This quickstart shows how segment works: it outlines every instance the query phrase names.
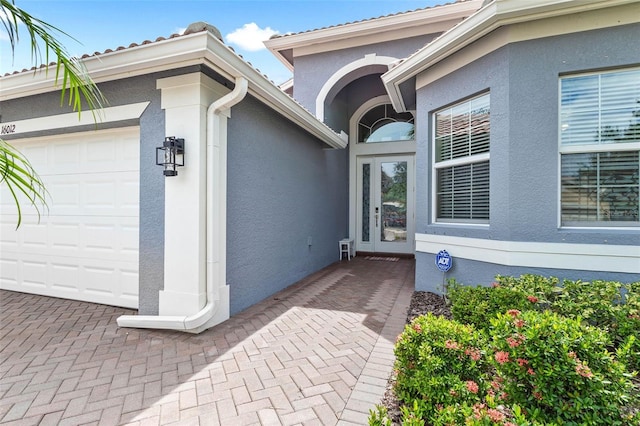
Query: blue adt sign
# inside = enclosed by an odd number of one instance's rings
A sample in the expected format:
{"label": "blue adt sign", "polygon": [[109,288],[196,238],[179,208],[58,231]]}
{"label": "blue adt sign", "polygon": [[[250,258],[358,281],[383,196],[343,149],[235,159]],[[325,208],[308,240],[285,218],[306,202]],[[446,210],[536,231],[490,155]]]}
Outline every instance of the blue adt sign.
{"label": "blue adt sign", "polygon": [[435,262],[439,270],[443,272],[447,272],[451,268],[452,264],[452,259],[448,252],[446,250],[442,250],[437,253],[436,257]]}

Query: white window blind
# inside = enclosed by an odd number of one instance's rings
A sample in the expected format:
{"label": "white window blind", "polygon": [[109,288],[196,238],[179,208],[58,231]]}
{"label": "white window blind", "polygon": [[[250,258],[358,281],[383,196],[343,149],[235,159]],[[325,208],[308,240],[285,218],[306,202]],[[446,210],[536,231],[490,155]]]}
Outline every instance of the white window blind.
{"label": "white window blind", "polygon": [[435,153],[434,167],[436,171],[436,221],[475,223],[489,223],[489,175],[490,127],[490,100],[489,93],[439,111],[434,114],[435,129],[434,148]]}
{"label": "white window blind", "polygon": [[639,225],[640,201],[640,185],[639,181],[640,163],[640,68],[617,71],[564,77],[560,79],[561,102],[560,109],[561,225],[566,226],[635,226]]}

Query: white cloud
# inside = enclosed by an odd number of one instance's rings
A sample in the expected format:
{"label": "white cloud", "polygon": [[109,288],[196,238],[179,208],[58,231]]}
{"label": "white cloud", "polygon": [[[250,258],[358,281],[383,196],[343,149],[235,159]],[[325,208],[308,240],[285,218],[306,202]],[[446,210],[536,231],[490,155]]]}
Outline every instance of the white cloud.
{"label": "white cloud", "polygon": [[269,27],[262,29],[254,22],[243,25],[243,28],[239,28],[228,34],[227,34],[226,38],[229,43],[234,44],[247,51],[258,51],[266,48],[262,42],[279,33],[280,32],[274,30]]}

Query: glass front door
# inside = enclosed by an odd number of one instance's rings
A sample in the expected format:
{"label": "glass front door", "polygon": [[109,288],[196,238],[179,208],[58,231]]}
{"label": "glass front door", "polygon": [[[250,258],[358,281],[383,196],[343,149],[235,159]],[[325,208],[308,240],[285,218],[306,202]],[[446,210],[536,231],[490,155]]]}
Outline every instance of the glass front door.
{"label": "glass front door", "polygon": [[357,163],[358,170],[357,237],[357,250],[368,252],[403,253],[413,253],[414,249],[413,208],[414,185],[413,178],[413,156],[388,156],[384,157],[359,157]]}

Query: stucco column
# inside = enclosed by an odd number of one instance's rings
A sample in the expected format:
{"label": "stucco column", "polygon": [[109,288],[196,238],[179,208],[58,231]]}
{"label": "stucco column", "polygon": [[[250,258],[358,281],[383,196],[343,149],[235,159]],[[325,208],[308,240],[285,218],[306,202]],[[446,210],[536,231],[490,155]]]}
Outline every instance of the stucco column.
{"label": "stucco column", "polygon": [[165,111],[165,135],[185,139],[185,166],[178,168],[178,176],[165,178],[165,197],[164,288],[159,295],[159,315],[173,316],[192,315],[204,307],[206,300],[206,113],[209,105],[230,90],[201,73],[194,73],[157,80],[157,88],[161,90],[161,106]]}

